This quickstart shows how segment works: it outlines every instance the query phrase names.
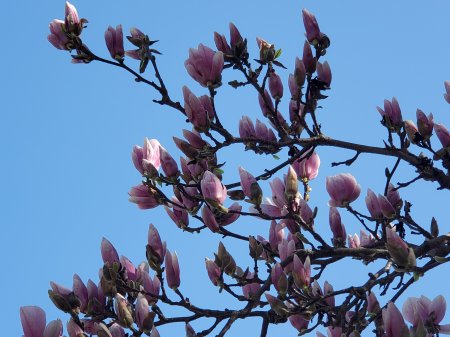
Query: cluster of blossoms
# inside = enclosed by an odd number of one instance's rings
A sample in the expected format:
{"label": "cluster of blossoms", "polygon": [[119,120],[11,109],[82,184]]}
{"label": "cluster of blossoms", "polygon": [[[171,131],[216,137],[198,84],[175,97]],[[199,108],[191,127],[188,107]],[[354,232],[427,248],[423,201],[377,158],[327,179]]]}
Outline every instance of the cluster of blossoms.
{"label": "cluster of blossoms", "polygon": [[[184,104],[172,101],[162,80],[153,82],[132,71],[139,81],[149,84],[163,96],[158,103],[167,104],[183,114],[193,129],[182,131],[184,139],[173,137],[174,144],[183,154],[179,162],[155,139],[145,139],[142,147],[136,145],[132,150],[132,161],[143,182],[131,188],[128,199],[143,210],[163,206],[176,227],[194,234],[205,229],[222,236],[235,238],[248,244],[253,265],[246,266],[236,260],[221,241],[213,258],[205,258],[206,273],[214,286],[247,304],[242,310],[210,310],[196,307],[180,292],[181,279],[177,253],[168,250],[155,227],[150,224],[146,249],[146,261],[136,267],[127,257],[119,256],[113,245],[104,238],[101,244],[101,253],[104,264],[99,273],[99,282],[88,280],[86,284],[75,273],[72,290],[51,281],[50,298],[57,308],[71,316],[66,328],[70,337],[92,335],[115,337],[136,336],[160,336],[156,326],[184,321],[186,337],[207,336],[224,320],[229,320],[219,335],[223,336],[236,319],[259,315],[263,320],[261,336],[266,336],[268,324],[289,322],[302,335],[321,325],[326,328],[329,337],[357,336],[373,322],[377,336],[392,337],[427,336],[450,333],[450,326],[440,324],[447,308],[442,295],[431,301],[425,297],[407,299],[402,315],[392,301],[381,307],[373,290],[377,285],[383,288],[383,296],[397,277],[403,286],[403,276],[411,272],[417,277],[428,269],[417,265],[418,259],[429,258],[434,264],[433,239],[439,240],[436,221],[429,232],[415,223],[410,214],[411,205],[400,197],[399,188],[390,183],[396,168],[386,172],[387,180],[384,193],[377,194],[368,188],[365,200],[369,216],[357,211],[352,206],[361,194],[361,187],[353,175],[345,173],[327,177],[325,187],[329,196],[328,209],[331,240],[325,240],[316,230],[317,207],[311,207],[311,183],[318,175],[321,162],[316,148],[327,144],[316,115],[319,101],[328,97],[323,93],[331,88],[332,74],[328,62],[320,62],[331,42],[321,30],[313,14],[304,9],[302,13],[306,32],[302,59],[297,57],[287,83],[290,94],[288,109],[289,118],[284,117],[279,104],[284,96],[284,83],[276,69],[285,67],[278,59],[282,51],[262,38],[255,39],[259,50],[258,66],[252,69],[245,39],[234,24],[230,24],[230,39],[219,33],[213,34],[217,51],[201,44],[191,49],[185,63],[187,72],[208,94],[197,96],[187,85],[181,89]],[[450,167],[450,134],[444,125],[434,123],[433,115],[417,110],[417,127],[411,119],[404,121],[398,100],[394,98],[378,110],[389,135],[386,149],[378,148],[376,153],[397,154],[417,168],[418,178],[446,183],[444,171],[436,171],[432,161],[441,161],[444,168]],[[76,52],[72,60],[77,63],[87,63],[95,60],[116,65],[130,71],[124,64],[126,56],[140,61],[139,70],[141,75],[149,65],[159,77],[155,55],[160,53],[151,47],[155,42],[137,28],[132,28],[127,39],[136,49],[125,51],[122,26],[108,27],[105,33],[105,42],[113,62],[95,56],[80,38],[86,19],[80,19],[74,6],[67,2],[65,20],[51,21],[49,40],[56,48]],[[229,81],[231,87],[252,86],[257,90],[262,117],[254,122],[248,115],[239,119],[239,137],[233,135],[221,125],[214,99],[222,82],[222,72],[229,68],[241,71],[246,81]],[[218,161],[218,150],[233,144],[242,144],[253,153],[274,155],[287,147],[289,158],[283,163],[256,176],[239,165],[239,182],[225,185],[223,165]],[[381,258],[388,264],[363,286],[336,291],[328,280],[319,285],[321,274],[328,265],[345,257],[356,258],[366,264]],[[63,325],[59,319],[46,325],[45,311],[37,307],[21,307],[20,314],[25,337],[62,337]],[[226,228],[244,215],[269,221],[267,239],[261,235],[241,235]],[[358,234],[348,235],[339,211],[349,211],[365,228]],[[193,315],[167,319],[160,304],[180,306]],[[190,323],[201,317],[215,317],[216,321],[210,328],[197,334]],[[423,246],[414,245],[406,241],[404,225],[427,238]],[[409,153],[411,144],[432,152],[433,160]],[[434,131],[443,148],[434,151],[430,142]],[[365,148],[346,144],[344,147],[357,151],[357,155],[345,164],[350,165]],[[261,183],[269,178],[271,197],[265,197]],[[170,288],[181,300],[176,302],[169,298],[165,288]],[[450,103],[450,83],[445,81],[445,99]],[[393,135],[398,136],[400,148],[395,147]],[[283,169],[287,170],[282,177],[272,177]],[[339,295],[346,294],[347,299],[338,304]],[[201,222],[201,227],[193,227],[191,220]],[[260,267],[262,263],[267,267],[266,276]],[[166,188],[171,188],[173,196],[166,195]],[[248,210],[243,210],[243,201],[250,205]],[[264,308],[268,311],[251,311],[257,307]],[[403,316],[413,325],[408,329]],[[445,246],[441,253],[450,253]],[[300,138],[305,132],[309,138]]]}

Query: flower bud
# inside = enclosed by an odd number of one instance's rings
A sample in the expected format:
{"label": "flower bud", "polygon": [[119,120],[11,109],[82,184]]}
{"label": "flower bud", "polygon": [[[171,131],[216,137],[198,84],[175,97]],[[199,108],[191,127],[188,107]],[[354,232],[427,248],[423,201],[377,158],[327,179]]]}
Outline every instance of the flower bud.
{"label": "flower bud", "polygon": [[307,256],[304,263],[303,263],[297,255],[294,255],[293,261],[293,265],[292,274],[294,281],[295,285],[300,289],[307,288],[310,286],[310,278],[311,272],[310,261],[309,256]]}
{"label": "flower bud", "polygon": [[113,27],[109,26],[105,33],[105,41],[109,52],[112,58],[118,61],[122,61],[124,56],[124,52],[123,35],[122,26],[118,25],[115,30]]}
{"label": "flower bud", "polygon": [[227,194],[227,190],[225,186],[224,186],[216,175],[209,171],[206,170],[200,183],[203,196],[207,202],[215,202],[221,204],[225,201]]}
{"label": "flower bud", "polygon": [[324,83],[326,88],[329,88],[331,83],[332,77],[332,75],[330,67],[327,61],[326,60],[323,64],[319,62],[317,62],[317,76],[318,80]]}
{"label": "flower bud", "polygon": [[383,214],[383,216],[387,218],[388,219],[392,219],[394,218],[396,214],[396,210],[394,208],[385,196],[381,195],[378,195],[378,199],[380,207],[380,209]]}
{"label": "flower bud", "polygon": [[[85,335],[83,329],[71,318],[68,322],[66,326],[67,327],[67,331],[69,335],[69,337],[84,337]],[[26,337],[28,337],[27,335]]]}
{"label": "flower bud", "polygon": [[335,176],[330,176],[326,178],[326,188],[331,198],[329,202],[330,206],[339,207],[346,207],[350,203],[357,199],[360,194],[360,185],[358,185],[356,180],[351,174],[347,173],[348,174],[339,174]]}
{"label": "flower bud", "polygon": [[155,312],[149,312],[149,304],[145,296],[139,293],[137,299],[135,310],[135,317],[136,323],[140,330],[146,334],[149,334],[153,327],[153,321],[155,316]]}
{"label": "flower bud", "polygon": [[180,270],[179,266],[178,259],[176,252],[171,253],[168,249],[166,252],[165,260],[166,264],[165,268],[167,285],[172,289],[175,290],[180,286]]}
{"label": "flower bud", "polygon": [[161,238],[156,228],[153,224],[150,224],[148,234],[148,244],[146,250],[147,259],[151,268],[156,271],[160,270],[160,265],[164,262],[164,258],[166,254],[166,243],[161,241]]}
{"label": "flower bud", "polygon": [[106,265],[111,266],[115,263],[119,264],[120,262],[118,254],[112,243],[105,238],[102,238],[101,247],[101,253],[104,264],[108,264]]}
{"label": "flower bud", "polygon": [[267,293],[266,292],[265,296],[272,310],[278,315],[284,317],[287,315],[288,311],[289,311],[287,307],[282,301],[275,297]]}
{"label": "flower bud", "polygon": [[329,222],[333,235],[332,241],[334,246],[337,247],[341,247],[345,245],[346,236],[346,232],[344,224],[342,224],[340,215],[336,207],[330,207],[329,214]]}
{"label": "flower bud", "polygon": [[71,4],[67,1],[66,0],[65,9],[65,31],[68,33],[72,33],[78,37],[81,33],[83,29],[84,23],[88,21],[87,20],[79,18],[76,8]]}
{"label": "flower bud", "polygon": [[274,285],[280,296],[284,296],[286,294],[288,286],[287,277],[283,270],[280,263],[276,263],[274,267],[272,268],[271,273],[271,280]]}
{"label": "flower bud", "polygon": [[420,135],[426,140],[430,138],[432,133],[434,124],[433,119],[433,114],[430,113],[427,117],[424,112],[419,109],[417,109],[416,114],[417,120],[417,124]]}
{"label": "flower bud", "polygon": [[46,324],[46,317],[45,312],[42,308],[35,306],[25,306],[20,308],[20,317],[23,330],[24,334],[24,337],[39,337],[43,336],[44,331]]}
{"label": "flower bud", "polygon": [[360,246],[360,240],[357,234],[355,233],[353,236],[349,235],[348,236],[348,247],[351,248],[359,248]]}
{"label": "flower bud", "polygon": [[303,51],[303,62],[307,74],[312,75],[316,70],[316,65],[317,61],[315,57],[313,56],[312,52],[311,47],[308,42],[305,41]]}
{"label": "flower bud", "polygon": [[403,318],[400,312],[393,302],[389,302],[386,309],[383,309],[382,314],[383,321],[384,325],[384,329],[386,337],[408,337],[410,336],[408,327],[405,323]]}
{"label": "flower bud", "polygon": [[138,208],[143,209],[151,209],[156,207],[160,204],[157,198],[157,192],[148,186],[144,185],[138,185],[131,188],[128,194],[130,195],[129,201],[133,203],[137,204]]}
{"label": "flower bud", "polygon": [[369,212],[372,218],[377,219],[379,219],[383,217],[383,213],[382,213],[378,197],[376,195],[371,189],[368,189],[366,198],[365,199],[366,205]]}
{"label": "flower bud", "polygon": [[64,21],[56,19],[54,19],[49,25],[50,33],[47,37],[48,41],[56,48],[62,50],[69,50],[69,51],[73,49],[71,43],[64,30]]}
{"label": "flower bud", "polygon": [[204,205],[202,209],[202,218],[203,222],[212,232],[216,232],[220,230],[220,227],[213,213],[207,205]]}
{"label": "flower bud", "polygon": [[404,123],[405,130],[409,140],[412,144],[416,144],[420,139],[421,136],[420,135],[418,129],[412,120],[405,120]]}
{"label": "flower bud", "polygon": [[293,201],[298,195],[298,184],[297,175],[293,167],[291,166],[290,165],[288,172],[286,180],[285,190],[284,193],[286,198],[289,203]]}
{"label": "flower bud", "polygon": [[126,327],[131,327],[133,323],[132,309],[125,297],[118,293],[117,293],[115,297],[115,304],[114,306],[118,321],[120,324]]}
{"label": "flower bud", "polygon": [[239,131],[240,137],[245,138],[255,137],[256,133],[254,125],[250,118],[248,116],[244,116],[240,119],[239,124]]}
{"label": "flower bud", "polygon": [[220,285],[221,281],[220,279],[221,277],[221,271],[214,261],[208,258],[205,258],[205,263],[208,275],[208,276],[213,284],[213,285],[217,286]]}
{"label": "flower bud", "polygon": [[295,88],[295,92],[293,92],[294,87],[291,88],[291,94],[294,100],[294,97],[297,97],[299,89],[301,89],[303,86],[305,82],[306,76],[306,70],[305,65],[303,61],[297,57],[296,56],[295,63],[295,67],[293,77],[294,82],[296,86]]}
{"label": "flower bud", "polygon": [[185,328],[186,333],[186,337],[196,337],[197,335],[195,331],[192,326],[188,323],[186,323]]}
{"label": "flower bud", "polygon": [[197,49],[189,48],[189,57],[184,64],[189,75],[202,86],[205,87],[218,88],[221,84],[221,74],[223,69],[224,61],[223,52],[216,52],[200,43]]}
{"label": "flower bud", "polygon": [[321,34],[319,26],[315,17],[312,13],[305,9],[302,10],[303,22],[305,27],[307,40],[311,43],[314,43],[314,40],[319,41],[321,38]]}
{"label": "flower bud", "polygon": [[447,128],[442,124],[434,124],[434,130],[444,149],[445,148],[450,147],[450,134]]}
{"label": "flower bud", "polygon": [[260,61],[263,63],[274,61],[275,57],[275,46],[262,39],[258,37],[256,39],[260,52]]}
{"label": "flower bud", "polygon": [[161,146],[160,147],[159,149],[160,155],[161,166],[166,176],[171,177],[176,177],[178,173],[178,166],[176,162],[166,149]]}
{"label": "flower bud", "polygon": [[283,85],[280,77],[276,72],[272,72],[270,75],[269,80],[269,87],[270,93],[273,99],[278,100],[282,99],[283,93]]}
{"label": "flower bud", "polygon": [[[260,284],[257,282],[246,283],[242,288],[243,294],[245,298],[250,299],[254,298],[254,297],[258,292],[260,288]],[[246,278],[247,280],[251,280],[254,278],[254,274],[250,272],[248,272]]]}
{"label": "flower bud", "polygon": [[208,114],[206,109],[201,100],[192,93],[188,87],[184,86],[183,85],[184,106],[186,114],[189,120],[197,131],[202,132],[206,132],[209,128],[210,122]]}
{"label": "flower bud", "polygon": [[410,248],[408,246],[392,228],[386,227],[386,246],[388,250],[389,254],[394,262],[398,265],[407,269],[416,265],[416,261],[414,251]]}
{"label": "flower bud", "polygon": [[309,152],[306,153],[292,164],[292,166],[296,173],[299,178],[306,182],[313,179],[317,177],[319,171],[320,163],[320,159],[316,152],[307,151]]}
{"label": "flower bud", "polygon": [[264,116],[266,117],[272,115],[275,109],[271,98],[267,90],[265,88],[264,92],[264,96],[263,97],[260,93],[258,96],[258,99],[260,107]]}
{"label": "flower bud", "polygon": [[77,298],[79,299],[80,303],[80,311],[84,313],[85,313],[87,308],[88,302],[88,294],[87,289],[85,285],[81,279],[77,274],[74,274],[73,279],[73,291]]}
{"label": "flower bud", "polygon": [[401,111],[397,99],[393,97],[392,101],[384,100],[384,110],[379,107],[377,107],[378,112],[382,115],[384,124],[386,127],[392,130],[398,130],[402,126],[403,122]]}
{"label": "flower bud", "polygon": [[366,294],[367,304],[367,312],[370,314],[375,314],[380,310],[380,306],[378,301],[376,297],[374,292],[371,292]]}
{"label": "flower bud", "polygon": [[446,92],[444,95],[445,100],[450,104],[450,81],[445,81],[444,84]]}

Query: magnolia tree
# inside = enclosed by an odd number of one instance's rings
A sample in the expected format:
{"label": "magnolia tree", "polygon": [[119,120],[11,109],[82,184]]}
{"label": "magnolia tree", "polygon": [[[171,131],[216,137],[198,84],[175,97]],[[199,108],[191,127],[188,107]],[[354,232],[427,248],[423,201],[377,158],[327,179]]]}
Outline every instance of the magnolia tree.
{"label": "magnolia tree", "polygon": [[[174,248],[162,240],[155,225],[150,225],[145,253],[147,261],[136,266],[124,256],[120,257],[112,243],[105,239],[101,242],[102,266],[97,280],[84,281],[75,273],[72,289],[51,282],[50,298],[57,308],[70,316],[66,328],[69,336],[159,336],[158,327],[173,323],[185,323],[185,336],[225,336],[237,320],[260,317],[260,328],[253,334],[265,337],[271,324],[292,324],[292,334],[304,335],[316,330],[317,336],[359,336],[365,329],[377,336],[396,337],[450,335],[450,325],[441,324],[447,306],[442,295],[431,300],[424,296],[408,298],[401,309],[395,303],[405,290],[426,273],[449,260],[449,235],[439,235],[438,223],[433,218],[430,225],[416,222],[409,202],[401,197],[401,191],[419,180],[427,181],[441,189],[450,189],[450,134],[444,125],[434,123],[433,115],[417,110],[416,121],[404,120],[397,99],[385,100],[383,107],[378,108],[387,136],[381,148],[334,139],[322,133],[316,111],[330,86],[332,75],[329,64],[323,60],[331,39],[321,31],[314,15],[303,9],[306,38],[301,58],[297,58],[288,79],[282,79],[276,71],[285,67],[279,60],[281,51],[261,38],[256,38],[260,55],[249,56],[247,41],[234,25],[230,23],[230,38],[214,32],[215,50],[202,44],[189,50],[189,57],[183,62],[188,73],[201,88],[182,87],[183,102],[175,101],[167,89],[157,61],[160,53],[148,36],[137,28],[131,28],[128,40],[132,50],[125,51],[122,26],[109,27],[104,34],[111,59],[98,56],[84,44],[81,35],[87,20],[80,19],[74,6],[67,2],[64,20],[52,20],[48,41],[58,49],[70,52],[73,63],[100,62],[124,69],[140,82],[151,87],[159,97],[154,102],[174,109],[185,117],[190,129],[183,130],[183,140],[174,136],[174,142],[183,155],[179,162],[155,139],[145,139],[143,146],[132,148],[132,161],[143,181],[130,189],[130,200],[141,209],[163,207],[183,235],[205,231],[237,242],[248,247],[248,256],[233,256],[221,241],[216,252],[206,252],[205,268],[212,284],[222,296],[228,296],[236,301],[238,309],[204,308],[192,303],[180,287],[182,274]],[[343,148],[355,153],[350,159],[331,164],[335,166],[351,166],[362,153],[395,158],[395,165],[385,170],[385,188],[379,191],[363,191],[353,175],[345,173],[327,177],[325,189],[330,198],[328,204],[312,208],[310,181],[318,176],[320,163],[319,154],[322,147]],[[239,134],[233,134],[222,125],[215,97],[220,94],[222,74],[226,71],[236,78],[227,84],[234,88],[251,87],[259,94],[259,106],[262,113],[258,118],[242,116],[239,122]],[[232,146],[264,156],[275,157],[273,166],[260,172],[249,172],[243,167],[237,168],[241,181],[230,181],[222,168],[221,150]],[[355,259],[365,266],[380,260],[383,267],[372,270],[364,283],[341,289],[332,288],[332,280],[323,280],[322,274],[331,265],[345,259]],[[64,333],[61,319],[46,324],[45,312],[37,306],[21,307],[20,314],[25,337],[59,337]],[[266,220],[266,237],[230,230],[228,225],[241,221],[244,216]],[[393,185],[393,178],[401,162],[406,162],[415,174],[415,179]],[[348,212],[360,227],[360,234],[348,235],[339,212]],[[314,223],[318,212],[328,212],[332,239],[326,226]],[[203,319],[206,329],[196,332],[190,323]],[[351,203],[364,197],[367,209],[355,209]],[[289,100],[289,112],[285,114],[278,110],[282,99]],[[450,103],[450,82],[445,82],[445,100]],[[264,195],[264,185],[270,185],[271,195]],[[286,158],[277,158],[285,148]],[[136,71],[132,58],[140,62]],[[192,91],[202,91],[206,94],[198,96]]]}

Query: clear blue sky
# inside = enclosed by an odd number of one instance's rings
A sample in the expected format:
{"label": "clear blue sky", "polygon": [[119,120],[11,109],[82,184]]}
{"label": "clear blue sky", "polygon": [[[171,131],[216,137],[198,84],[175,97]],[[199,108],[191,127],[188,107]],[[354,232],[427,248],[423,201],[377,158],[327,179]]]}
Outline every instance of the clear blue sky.
{"label": "clear blue sky", "polygon": [[[89,278],[96,280],[101,263],[99,248],[102,235],[113,241],[119,252],[137,264],[145,258],[148,223],[155,223],[171,250],[176,249],[180,258],[183,292],[197,305],[223,307],[227,305],[207,278],[204,266],[204,256],[212,257],[219,241],[206,233],[194,236],[180,232],[162,210],[141,211],[127,201],[129,188],[139,183],[140,176],[131,163],[130,154],[133,144],[142,144],[144,137],[157,138],[177,159],[179,155],[170,138],[187,126],[180,114],[150,102],[157,97],[146,85],[136,83],[126,72],[102,64],[72,65],[68,54],[55,49],[47,42],[48,24],[53,18],[63,18],[65,1],[26,1],[1,3],[3,40],[2,67],[2,109],[0,126],[1,166],[0,251],[3,261],[0,285],[3,290],[2,335],[20,336],[19,306],[24,305],[39,305],[46,310],[48,319],[67,318],[55,311],[47,295],[49,280],[71,287],[73,273],[77,272],[85,282]],[[448,18],[450,3],[434,0],[425,2],[395,1],[290,1],[279,5],[269,1],[251,2],[231,0],[225,2],[197,1],[154,2],[146,1],[123,2],[74,0],[81,17],[89,19],[88,28],[83,32],[84,42],[99,55],[109,56],[102,37],[107,26],[121,23],[126,31],[134,25],[161,42],[156,46],[164,55],[158,58],[163,75],[174,98],[182,99],[181,87],[186,84],[199,96],[204,90],[192,82],[183,65],[190,47],[196,47],[200,42],[212,47],[214,30],[228,35],[228,22],[233,21],[249,41],[250,51],[256,56],[256,35],[264,38],[284,50],[280,60],[290,69],[279,73],[285,80],[293,67],[295,56],[301,56],[304,30],[301,20],[301,8],[307,8],[317,15],[321,29],[331,37],[331,46],[326,57],[333,72],[332,89],[319,114],[325,133],[336,138],[381,146],[385,134],[375,107],[394,95],[398,98],[405,119],[415,119],[415,108],[434,113],[435,120],[450,126],[449,107],[442,97],[444,80],[450,79],[450,48],[448,44]],[[325,176],[348,171],[355,175],[362,186],[362,195],[355,205],[365,212],[364,197],[368,187],[380,193],[383,187],[384,167],[391,162],[383,158],[363,155],[352,168],[330,168],[331,161],[348,159],[352,152],[320,149],[322,164],[320,177],[313,182],[312,204],[320,209],[316,227],[329,238],[327,195],[324,186]],[[448,231],[449,191],[435,191],[436,185],[420,183],[415,187],[402,191],[402,196],[414,204],[413,214],[426,228],[433,214],[437,219],[443,233]],[[250,90],[235,91],[224,87],[217,99],[223,123],[236,134],[239,118],[244,114],[261,118],[256,94]],[[450,300],[448,284],[449,270],[447,265],[428,275],[410,288],[407,295],[445,296]],[[323,277],[337,288],[361,282],[376,266],[365,268],[349,260],[332,269]],[[240,151],[236,147],[220,158],[227,161],[225,177],[235,182],[239,163],[256,175],[271,161]],[[268,223],[245,219],[232,227],[245,235],[251,233],[268,235]],[[253,336],[256,320],[237,323],[228,336]],[[295,330],[288,325],[269,328],[269,337],[286,333],[296,336]],[[183,335],[183,325],[175,325],[170,329],[160,329],[162,336]],[[360,232],[352,218],[343,217],[349,233]],[[404,181],[415,176],[410,168],[403,165],[400,170]],[[232,253],[246,255],[247,247],[233,246]],[[130,59],[129,64],[137,67],[137,62]],[[443,323],[450,323],[449,314]],[[251,262],[244,257],[242,264]]]}

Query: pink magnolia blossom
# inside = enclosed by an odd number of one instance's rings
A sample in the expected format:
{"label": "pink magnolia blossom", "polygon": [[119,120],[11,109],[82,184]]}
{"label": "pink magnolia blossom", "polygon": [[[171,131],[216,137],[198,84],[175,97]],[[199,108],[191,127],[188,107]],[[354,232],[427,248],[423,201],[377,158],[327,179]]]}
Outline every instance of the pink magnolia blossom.
{"label": "pink magnolia blossom", "polygon": [[423,111],[419,109],[417,109],[416,113],[418,130],[421,136],[425,139],[429,139],[431,136],[433,129],[434,123],[433,119],[433,115],[431,112],[427,117]]}
{"label": "pink magnolia blossom", "polygon": [[89,297],[88,299],[88,294],[86,286],[81,279],[77,274],[73,274],[73,286],[72,288],[74,293],[79,300],[80,302],[80,311],[84,313],[85,313],[88,305]]}
{"label": "pink magnolia blossom", "polygon": [[148,174],[153,175],[157,174],[158,169],[161,165],[160,156],[160,144],[158,140],[145,138],[143,148],[135,145],[132,152],[132,160],[134,165],[139,172],[143,175]]}
{"label": "pink magnolia blossom", "polygon": [[164,262],[164,258],[166,255],[166,242],[162,242],[161,238],[158,231],[154,225],[150,223],[148,233],[147,257],[148,258],[150,253],[150,260],[155,264],[154,268],[160,265]]}
{"label": "pink magnolia blossom", "polygon": [[201,85],[204,87],[218,87],[221,83],[221,74],[224,63],[223,52],[216,52],[200,43],[197,49],[189,48],[189,57],[184,64],[190,76]]}
{"label": "pink magnolia blossom", "polygon": [[372,218],[377,219],[379,219],[383,217],[383,213],[381,209],[380,203],[377,195],[370,189],[367,190],[367,195],[365,199],[366,205],[369,212]]}
{"label": "pink magnolia blossom", "polygon": [[256,138],[261,139],[267,141],[275,142],[276,141],[276,137],[272,129],[268,128],[265,124],[258,119],[256,119],[255,127],[256,137]]}
{"label": "pink magnolia blossom", "polygon": [[348,236],[348,247],[351,248],[359,248],[360,246],[360,240],[357,234],[355,233],[353,236],[349,235]]}
{"label": "pink magnolia blossom", "polygon": [[22,326],[24,333],[24,337],[42,337],[46,326],[46,316],[44,310],[39,307],[35,306],[25,306],[20,308],[20,317]]}
{"label": "pink magnolia blossom", "polygon": [[81,33],[83,29],[84,23],[87,22],[85,19],[80,19],[78,15],[78,13],[75,7],[67,1],[66,0],[65,9],[65,31],[68,33],[72,33],[78,37]]}
{"label": "pink magnolia blossom", "polygon": [[118,254],[115,248],[110,241],[105,238],[102,238],[101,247],[101,252],[102,258],[104,263],[109,265],[110,266],[111,266],[115,263],[120,263],[119,255]]}
{"label": "pink magnolia blossom", "polygon": [[446,303],[445,299],[441,294],[432,301],[423,295],[420,298],[410,297],[404,303],[402,312],[405,318],[412,323],[414,328],[418,326],[421,322],[426,328],[430,328],[434,331],[437,329],[442,334],[450,334],[450,325],[439,325],[445,315],[446,307]]}
{"label": "pink magnolia blossom", "polygon": [[156,199],[154,195],[150,194],[149,187],[145,185],[138,185],[133,187],[132,187],[129,192],[129,201],[136,204],[141,209],[151,209],[156,207],[160,204],[158,200]]}
{"label": "pink magnolia blossom", "polygon": [[434,124],[434,130],[439,140],[444,148],[450,147],[450,134],[447,128],[442,124]]}
{"label": "pink magnolia blossom", "polygon": [[283,268],[280,263],[276,263],[274,267],[272,267],[271,274],[271,280],[275,288],[278,292],[281,295],[285,295],[287,291],[288,284],[287,281],[287,277],[283,270]]}
{"label": "pink magnolia blossom", "polygon": [[317,41],[321,39],[321,32],[319,26],[315,17],[312,13],[305,9],[303,9],[302,12],[303,22],[305,27],[306,33],[306,35],[308,42],[313,43],[315,39]]}
{"label": "pink magnolia blossom", "polygon": [[246,197],[252,199],[253,195],[252,190],[252,184],[257,184],[257,182],[254,176],[243,168],[239,166],[239,173],[241,186],[244,193]]}
{"label": "pink magnolia blossom", "polygon": [[385,335],[387,337],[408,337],[410,336],[408,328],[405,323],[402,315],[398,309],[393,302],[389,302],[386,309],[383,309],[382,314],[383,321],[384,325]]}
{"label": "pink magnolia blossom", "polygon": [[292,166],[297,174],[298,177],[305,181],[311,180],[317,177],[319,171],[320,163],[320,159],[316,152],[311,153],[309,150],[308,153],[306,153],[292,164]]}
{"label": "pink magnolia blossom", "polygon": [[105,41],[109,52],[112,58],[118,61],[122,61],[125,53],[124,50],[122,25],[117,25],[115,29],[113,27],[109,26],[105,33]]}
{"label": "pink magnolia blossom", "polygon": [[306,73],[311,75],[316,71],[317,63],[317,59],[313,56],[310,44],[309,43],[305,41],[303,51],[303,63],[305,67]]}
{"label": "pink magnolia blossom", "polygon": [[66,34],[64,30],[64,21],[56,19],[54,19],[49,25],[50,33],[47,38],[50,43],[56,48],[62,50],[71,50],[70,41]]}
{"label": "pink magnolia blossom", "polygon": [[444,95],[445,100],[450,104],[450,81],[445,81],[444,84],[446,92]]}
{"label": "pink magnolia blossom", "polygon": [[213,260],[209,259],[210,258],[205,258],[205,263],[209,279],[210,279],[213,284],[213,285],[218,286],[220,281],[221,274],[221,270],[220,269]]}
{"label": "pink magnolia blossom", "polygon": [[67,332],[69,336],[70,337],[77,337],[85,335],[83,329],[71,318],[67,323],[66,328],[67,326]]}
{"label": "pink magnolia blossom", "polygon": [[245,138],[247,138],[256,137],[256,133],[254,125],[250,118],[248,116],[244,116],[240,119],[239,124],[239,131],[240,137]]}
{"label": "pink magnolia blossom", "polygon": [[332,242],[335,247],[340,247],[344,245],[345,245],[346,235],[346,230],[344,225],[341,220],[341,218],[339,212],[336,207],[330,207],[329,212],[329,223],[331,230],[333,234]]}
{"label": "pink magnolia blossom", "polygon": [[216,232],[219,231],[220,227],[215,217],[213,212],[211,210],[207,205],[204,205],[202,209],[202,213],[201,214],[203,222],[212,232]]}
{"label": "pink magnolia blossom", "polygon": [[210,100],[208,96],[204,96],[198,97],[193,94],[187,86],[183,86],[184,107],[185,109],[186,115],[196,130],[200,132],[204,132],[209,129],[210,121],[214,116],[214,111]]}
{"label": "pink magnolia blossom", "polygon": [[398,102],[396,98],[394,97],[393,96],[392,101],[386,100],[384,100],[384,109],[377,107],[378,112],[384,117],[384,122],[386,123],[386,127],[393,129],[398,129],[403,123],[403,121],[400,107]]}
{"label": "pink magnolia blossom", "polygon": [[180,270],[178,261],[178,257],[176,252],[171,253],[168,249],[166,252],[165,261],[166,265],[165,269],[167,285],[172,289],[177,289],[180,285]]}
{"label": "pink magnolia blossom", "polygon": [[269,80],[269,90],[271,95],[273,99],[278,100],[282,98],[283,94],[283,85],[280,77],[276,72],[272,72],[270,75]]}
{"label": "pink magnolia blossom", "polygon": [[329,65],[327,61],[323,63],[317,62],[317,74],[318,80],[324,83],[327,89],[328,87],[329,89],[332,79],[332,73]]}
{"label": "pink magnolia blossom", "polygon": [[386,227],[386,246],[390,255],[395,263],[403,267],[412,267],[416,265],[416,260],[413,249],[408,247],[408,246],[396,232],[393,228]]}
{"label": "pink magnolia blossom", "polygon": [[[250,299],[257,294],[261,286],[260,285],[258,282],[251,282],[249,283],[248,283],[243,286],[242,287],[243,294],[245,298]],[[251,280],[254,278],[254,274],[251,272],[249,272],[246,277],[247,280]]]}
{"label": "pink magnolia blossom", "polygon": [[224,186],[216,175],[209,171],[206,170],[200,183],[203,196],[205,200],[215,202],[222,204],[225,200],[227,196],[227,190],[225,186]]}
{"label": "pink magnolia blossom", "polygon": [[331,198],[329,202],[330,206],[339,207],[345,207],[358,198],[360,194],[361,189],[355,178],[351,174],[348,173],[344,174],[339,174],[335,176],[330,176],[326,178],[326,188]]}
{"label": "pink magnolia blossom", "polygon": [[294,281],[295,285],[300,289],[307,288],[310,286],[311,268],[310,259],[308,255],[303,263],[297,255],[294,255],[293,259],[293,263],[292,274]]}

